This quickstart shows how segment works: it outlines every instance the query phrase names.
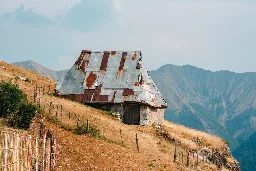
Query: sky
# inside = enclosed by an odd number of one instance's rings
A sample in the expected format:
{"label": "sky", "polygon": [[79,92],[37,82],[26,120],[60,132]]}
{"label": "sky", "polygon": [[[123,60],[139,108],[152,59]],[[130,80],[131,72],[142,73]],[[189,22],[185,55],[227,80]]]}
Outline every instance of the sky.
{"label": "sky", "polygon": [[134,0],[0,0],[0,59],[9,63],[28,60],[32,60],[52,69],[57,70],[71,68],[74,63],[79,56],[82,49],[89,49],[93,51],[117,50],[124,51],[138,50],[142,51],[143,61],[148,70],[154,70],[165,64],[185,65],[187,64],[214,71],[221,70],[228,70],[236,72],[256,72],[256,1],[251,0]]}

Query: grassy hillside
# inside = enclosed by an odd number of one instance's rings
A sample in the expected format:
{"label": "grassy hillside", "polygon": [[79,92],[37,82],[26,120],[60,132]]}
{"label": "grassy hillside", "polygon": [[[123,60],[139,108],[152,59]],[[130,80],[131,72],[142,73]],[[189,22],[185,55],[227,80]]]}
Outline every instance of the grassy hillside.
{"label": "grassy hillside", "polygon": [[[196,169],[196,152],[198,152],[199,168],[206,170],[218,170],[227,166],[226,164],[234,165],[235,161],[231,155],[224,141],[220,138],[208,134],[165,121],[165,126],[160,128],[154,127],[147,127],[132,125],[125,125],[112,116],[107,112],[99,110],[71,101],[55,97],[50,94],[40,94],[41,106],[43,106],[42,112],[45,117],[44,122],[46,129],[50,129],[56,137],[59,145],[58,166],[64,170],[111,170],[115,169],[120,170],[140,170],[184,170],[185,168]],[[22,91],[27,94],[29,99],[33,102],[34,90],[34,86],[50,86],[52,92],[56,83],[55,81],[28,70],[19,68],[0,61],[0,81],[17,83]],[[95,130],[95,134],[77,135],[73,133],[77,128],[77,121],[67,119],[70,112],[74,118],[79,118],[79,123],[86,122],[89,118],[91,129]],[[57,110],[57,105],[62,105],[62,118],[57,120],[55,117]],[[174,164],[174,153],[175,141],[177,145],[177,159]],[[15,76],[22,76],[28,78],[29,81],[16,80]],[[49,115],[49,105],[52,101],[54,108],[54,112]],[[189,166],[185,163],[188,151],[190,155]],[[139,152],[138,153],[135,138],[136,133],[138,136]],[[221,162],[225,164],[218,169],[217,164]],[[120,128],[122,131],[122,140],[120,136]],[[215,159],[218,155],[220,158]],[[183,155],[183,162],[181,155]]]}

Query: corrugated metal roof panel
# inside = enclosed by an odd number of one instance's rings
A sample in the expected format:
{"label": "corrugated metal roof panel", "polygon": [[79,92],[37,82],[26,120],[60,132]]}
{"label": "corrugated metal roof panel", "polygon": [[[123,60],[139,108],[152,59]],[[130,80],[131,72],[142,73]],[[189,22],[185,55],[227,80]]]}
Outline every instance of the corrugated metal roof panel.
{"label": "corrugated metal roof panel", "polygon": [[118,51],[93,52],[89,51],[83,51],[75,64],[65,77],[64,81],[59,91],[59,95],[81,94],[79,95],[79,101],[83,97],[82,101],[85,103],[112,103],[135,102],[144,103],[156,107],[167,107],[166,103],[150,77],[147,71],[143,66],[141,52],[139,51],[126,52]]}

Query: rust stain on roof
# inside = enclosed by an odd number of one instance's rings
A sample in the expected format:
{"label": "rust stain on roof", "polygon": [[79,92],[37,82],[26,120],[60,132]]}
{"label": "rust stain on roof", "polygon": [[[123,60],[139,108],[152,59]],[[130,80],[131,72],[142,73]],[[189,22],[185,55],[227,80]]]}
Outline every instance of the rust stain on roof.
{"label": "rust stain on roof", "polygon": [[141,51],[135,51],[128,52],[118,51],[114,51],[94,52],[87,50],[83,50],[75,64],[68,73],[69,74],[65,79],[59,91],[59,95],[80,102],[85,103],[115,103],[134,102],[143,103],[155,107],[167,107],[167,105],[159,91],[148,74],[147,70],[144,67],[142,60]]}
{"label": "rust stain on roof", "polygon": [[85,53],[82,51],[79,58],[78,59],[75,63],[76,66],[80,69],[85,72],[86,68],[88,65],[90,58],[90,53]]}
{"label": "rust stain on roof", "polygon": [[111,101],[114,102],[117,91],[115,89],[114,94]]}
{"label": "rust stain on roof", "polygon": [[140,82],[136,82],[135,81],[134,86],[140,86]]}
{"label": "rust stain on roof", "polygon": [[86,85],[88,88],[92,88],[92,87],[96,80],[97,79],[97,75],[92,72],[91,72],[87,78],[86,81]]}
{"label": "rust stain on roof", "polygon": [[136,56],[137,56],[135,52],[132,57],[133,62],[135,59],[136,61]]}
{"label": "rust stain on roof", "polygon": [[82,53],[87,53],[91,54],[91,50],[82,50]]}
{"label": "rust stain on roof", "polygon": [[120,63],[118,71],[119,70],[123,70],[124,65],[126,60],[127,52],[123,52],[122,55],[122,56]]}
{"label": "rust stain on roof", "polygon": [[104,51],[104,53],[101,64],[100,68],[101,72],[102,70],[105,71],[106,71],[106,70],[108,63],[109,53],[105,53]]}
{"label": "rust stain on roof", "polygon": [[112,56],[116,54],[116,51],[111,51],[111,54]]}
{"label": "rust stain on roof", "polygon": [[123,91],[122,95],[125,96],[134,95],[134,91],[131,89],[127,89],[126,87]]}
{"label": "rust stain on roof", "polygon": [[93,97],[92,101],[99,101],[99,99],[101,91],[102,85],[99,85],[94,91]]}

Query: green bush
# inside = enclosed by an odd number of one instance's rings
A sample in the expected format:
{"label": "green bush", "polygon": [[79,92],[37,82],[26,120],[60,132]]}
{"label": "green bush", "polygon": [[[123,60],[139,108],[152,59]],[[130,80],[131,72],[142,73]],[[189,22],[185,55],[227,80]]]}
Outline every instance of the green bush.
{"label": "green bush", "polygon": [[19,117],[19,121],[17,126],[20,128],[28,129],[30,125],[32,119],[34,118],[36,110],[37,109],[33,104],[29,103],[24,103],[26,104],[21,104],[21,105],[17,114]]}
{"label": "green bush", "polygon": [[21,90],[19,90],[17,86],[9,83],[0,83],[0,117],[6,117],[18,111],[20,104],[23,103],[27,102],[27,96],[24,94],[23,94]]}
{"label": "green bush", "polygon": [[6,118],[7,119],[7,123],[12,127],[24,129],[28,129],[30,125],[31,121],[35,115],[37,108],[32,104],[28,102],[26,94],[25,94],[15,85],[8,83],[0,83],[0,117]]}

